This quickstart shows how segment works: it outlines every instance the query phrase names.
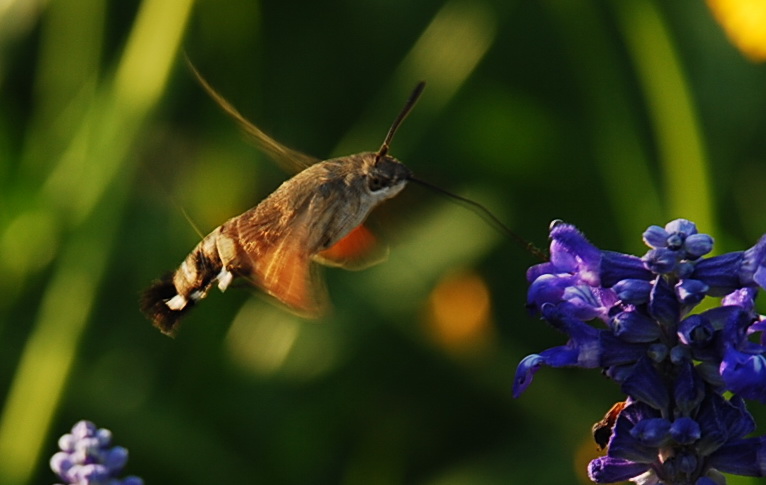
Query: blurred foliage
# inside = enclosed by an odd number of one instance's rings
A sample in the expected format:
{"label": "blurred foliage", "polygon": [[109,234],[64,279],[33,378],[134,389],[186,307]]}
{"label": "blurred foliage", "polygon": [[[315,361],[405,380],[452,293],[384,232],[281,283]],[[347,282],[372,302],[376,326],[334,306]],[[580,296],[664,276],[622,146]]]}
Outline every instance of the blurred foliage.
{"label": "blurred foliage", "polygon": [[407,94],[420,78],[429,82],[424,96],[393,142],[392,152],[423,178],[484,203],[517,232],[544,247],[548,222],[558,217],[578,225],[598,247],[641,253],[644,227],[685,216],[716,237],[719,252],[749,247],[766,228],[766,70],[735,49],[705,5],[694,1],[625,0],[309,2],[198,1],[12,0],[0,4],[0,263],[0,484],[52,483],[46,459],[56,450],[56,438],[82,417],[111,429],[132,454],[128,470],[150,483],[397,484],[586,483],[585,464],[596,453],[588,429],[621,396],[598,372],[544,371],[521,400],[509,397],[515,366],[524,355],[561,343],[563,338],[525,312],[525,268],[537,261],[465,209],[415,185],[377,212],[376,223],[393,246],[388,262],[364,272],[325,271],[336,310],[320,324],[297,319],[244,289],[213,293],[189,318],[177,340],[162,337],[137,311],[137,295],[152,279],[179,263],[203,233],[257,203],[287,176],[254,150],[194,81],[183,60],[184,51],[212,84],[254,122],[288,146],[322,158],[377,148]]}

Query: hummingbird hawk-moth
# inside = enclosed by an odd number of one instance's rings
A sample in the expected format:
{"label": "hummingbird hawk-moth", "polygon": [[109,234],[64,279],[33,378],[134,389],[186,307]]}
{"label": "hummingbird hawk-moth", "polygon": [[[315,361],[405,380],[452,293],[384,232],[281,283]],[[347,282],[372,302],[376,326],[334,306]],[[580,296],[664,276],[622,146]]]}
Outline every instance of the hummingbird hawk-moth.
{"label": "hummingbird hawk-moth", "polygon": [[375,152],[367,152],[321,161],[281,145],[247,120],[206,82],[192,66],[194,73],[206,91],[254,140],[261,149],[276,158],[303,167],[302,171],[285,182],[255,207],[224,222],[201,240],[175,271],[154,282],[142,295],[141,309],[163,333],[173,336],[178,330],[179,320],[216,285],[222,292],[237,278],[244,279],[301,316],[316,317],[324,312],[327,298],[313,263],[354,269],[368,262],[354,250],[371,237],[362,224],[373,209],[382,202],[397,195],[413,177],[411,171],[398,160],[388,154],[390,143],[398,127],[413,107],[426,84],[419,83],[390,128],[380,148]]}

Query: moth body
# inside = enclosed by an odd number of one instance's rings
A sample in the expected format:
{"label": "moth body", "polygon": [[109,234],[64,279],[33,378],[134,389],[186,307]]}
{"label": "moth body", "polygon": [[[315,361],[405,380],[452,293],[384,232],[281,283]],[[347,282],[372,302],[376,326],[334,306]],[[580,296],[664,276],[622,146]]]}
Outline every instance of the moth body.
{"label": "moth body", "polygon": [[280,144],[247,120],[230,103],[214,90],[194,68],[190,66],[202,86],[223,110],[231,116],[259,147],[283,165],[301,167],[301,171],[281,185],[257,206],[225,222],[202,239],[175,271],[164,276],[142,294],[141,309],[164,334],[173,335],[177,332],[180,318],[205,296],[215,283],[222,292],[237,278],[246,280],[297,313],[309,317],[319,316],[324,311],[326,298],[323,285],[316,275],[313,262],[355,270],[376,261],[356,250],[360,239],[368,243],[371,237],[362,226],[369,213],[381,202],[398,194],[412,177],[410,170],[388,154],[390,143],[396,131],[423,91],[425,83],[419,83],[391,126],[379,150],[321,161]]}
{"label": "moth body", "polygon": [[403,189],[411,175],[409,169],[393,157],[372,152],[358,154],[324,161],[308,167],[284,183],[254,208],[228,220],[202,239],[174,272],[155,282],[143,295],[141,308],[162,332],[171,335],[177,331],[179,319],[200,300],[204,298],[214,283],[223,292],[235,278],[242,278],[267,293],[298,314],[314,318],[323,312],[325,304],[324,290],[312,267],[312,260],[327,265],[346,266],[346,261],[327,251],[362,224],[372,210],[383,201],[396,195]]}

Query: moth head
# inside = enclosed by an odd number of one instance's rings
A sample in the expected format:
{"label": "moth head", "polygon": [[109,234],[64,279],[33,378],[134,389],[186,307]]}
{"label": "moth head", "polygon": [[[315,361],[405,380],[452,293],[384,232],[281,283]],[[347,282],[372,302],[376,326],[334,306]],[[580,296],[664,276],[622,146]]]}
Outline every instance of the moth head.
{"label": "moth head", "polygon": [[379,200],[383,200],[394,196],[400,192],[412,176],[411,171],[403,164],[396,159],[388,155],[380,155],[376,153],[372,155],[373,159],[366,165],[364,180],[365,184],[365,188],[370,195]]}

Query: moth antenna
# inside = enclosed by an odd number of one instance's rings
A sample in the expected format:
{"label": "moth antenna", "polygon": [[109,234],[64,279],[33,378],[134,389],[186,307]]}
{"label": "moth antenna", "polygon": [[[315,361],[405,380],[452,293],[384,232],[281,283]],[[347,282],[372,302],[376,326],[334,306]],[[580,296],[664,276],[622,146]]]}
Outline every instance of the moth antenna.
{"label": "moth antenna", "polygon": [[538,258],[543,261],[548,261],[549,258],[545,252],[534,245],[511,230],[503,223],[488,209],[480,203],[453,193],[435,185],[420,179],[412,177],[410,181],[415,182],[423,186],[431,189],[443,195],[451,198],[465,204],[494,227],[513,241]]}
{"label": "moth antenna", "polygon": [[376,159],[379,159],[387,154],[389,149],[390,143],[398,128],[410,112],[416,103],[425,88],[425,81],[420,81],[416,86],[407,101],[402,110],[394,121],[389,129],[384,141],[376,155]]}

